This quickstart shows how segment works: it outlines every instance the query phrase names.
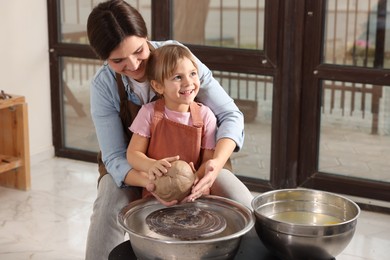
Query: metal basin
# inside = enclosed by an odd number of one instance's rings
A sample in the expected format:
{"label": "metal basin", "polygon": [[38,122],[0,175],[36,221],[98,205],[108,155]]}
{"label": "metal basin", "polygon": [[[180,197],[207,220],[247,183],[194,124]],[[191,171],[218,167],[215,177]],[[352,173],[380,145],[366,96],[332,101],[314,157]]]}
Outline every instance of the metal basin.
{"label": "metal basin", "polygon": [[118,216],[118,221],[120,225],[129,235],[131,244],[134,252],[138,259],[229,259],[233,258],[237,251],[241,241],[241,237],[249,231],[255,225],[255,218],[253,212],[246,207],[234,201],[224,198],[216,196],[205,196],[191,203],[173,206],[181,209],[191,208],[195,207],[199,209],[214,213],[224,218],[226,222],[223,231],[213,235],[201,237],[197,239],[185,240],[180,238],[167,236],[157,233],[150,229],[146,222],[146,218],[156,211],[167,208],[156,200],[149,198],[138,200],[129,204],[121,210]]}
{"label": "metal basin", "polygon": [[360,209],[356,203],[344,197],[332,193],[314,190],[302,189],[284,189],[264,193],[256,196],[252,201],[252,205],[256,219],[255,227],[259,237],[265,246],[278,257],[282,259],[333,259],[344,250],[351,240],[354,234]]}

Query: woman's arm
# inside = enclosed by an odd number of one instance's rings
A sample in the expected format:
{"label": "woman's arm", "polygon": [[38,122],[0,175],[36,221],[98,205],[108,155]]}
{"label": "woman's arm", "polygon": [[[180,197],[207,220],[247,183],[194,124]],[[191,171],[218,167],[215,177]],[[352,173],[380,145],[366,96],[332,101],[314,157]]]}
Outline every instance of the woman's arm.
{"label": "woman's arm", "polygon": [[[224,166],[234,150],[236,146],[236,142],[231,139],[227,138],[221,138],[215,143],[216,124],[216,120],[210,109],[206,109],[203,111],[209,111],[203,116],[205,125],[204,133],[202,141],[202,144],[214,149],[209,150],[205,150],[205,155],[202,162],[201,169],[198,170],[200,178],[200,181],[196,183],[189,198],[192,200],[197,198],[203,194],[207,193],[214,182],[223,166]],[[206,108],[203,105],[202,108]],[[214,141],[211,144],[210,141]]]}
{"label": "woman's arm", "polygon": [[196,172],[198,178],[200,179],[204,177],[205,171],[205,166],[207,161],[213,158],[214,151],[209,149],[205,149],[204,151],[203,149],[203,156],[201,165],[199,167]]}
{"label": "woman's arm", "polygon": [[213,76],[211,71],[202,63],[199,61],[198,65],[201,84],[201,87],[197,96],[197,100],[210,108],[216,117],[218,128],[216,137],[217,141],[224,138],[231,139],[235,144],[233,151],[239,151],[243,145],[244,139],[244,118],[242,113],[238,108],[231,97],[226,92],[219,83]]}
{"label": "woman's arm", "polygon": [[96,74],[91,83],[90,93],[91,105],[91,113],[100,149],[102,152],[102,158],[108,172],[113,178],[118,187],[121,187],[124,183],[125,178],[132,168],[126,160],[126,154],[127,142],[124,137],[122,122],[119,115],[120,107],[120,103],[116,80],[113,73],[107,66],[103,66]]}

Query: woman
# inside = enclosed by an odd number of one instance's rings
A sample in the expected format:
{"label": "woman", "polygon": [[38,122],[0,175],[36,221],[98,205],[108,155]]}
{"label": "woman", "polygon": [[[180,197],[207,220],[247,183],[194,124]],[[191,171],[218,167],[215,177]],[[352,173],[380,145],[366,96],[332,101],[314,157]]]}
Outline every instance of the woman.
{"label": "woman", "polygon": [[[141,15],[132,7],[122,0],[114,0],[101,3],[92,10],[87,23],[88,38],[91,46],[100,59],[105,61],[104,65],[98,70],[91,83],[91,112],[96,131],[104,165],[99,165],[102,174],[99,180],[97,198],[94,203],[87,241],[86,256],[87,260],[107,259],[110,251],[124,240],[124,232],[117,224],[117,217],[119,210],[129,203],[140,198],[142,189],[147,174],[133,170],[125,158],[129,135],[126,139],[126,134],[137,106],[150,102],[155,95],[146,79],[145,69],[151,51],[165,44],[179,43],[171,41],[163,42],[156,42],[148,41],[146,25]],[[192,191],[191,198],[199,198],[205,190],[210,189],[210,193],[235,200],[249,207],[253,197],[245,185],[241,182],[228,170],[222,168],[233,151],[237,151],[242,147],[244,136],[244,129],[243,116],[232,100],[213,77],[211,71],[197,59],[201,85],[197,99],[211,109],[217,118],[218,128],[216,137],[217,141],[213,158],[207,162],[205,174]],[[120,98],[124,94],[130,102],[130,108],[135,107],[131,116],[120,116],[126,106]],[[177,202],[162,202],[168,206]],[[104,168],[109,174],[104,174]],[[127,118],[127,124],[123,118]]]}

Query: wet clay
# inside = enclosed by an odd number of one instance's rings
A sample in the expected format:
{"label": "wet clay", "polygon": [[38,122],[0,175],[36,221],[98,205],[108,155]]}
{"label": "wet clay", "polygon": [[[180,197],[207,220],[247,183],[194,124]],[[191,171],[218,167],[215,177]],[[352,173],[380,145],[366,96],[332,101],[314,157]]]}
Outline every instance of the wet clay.
{"label": "wet clay", "polygon": [[193,206],[191,207],[170,207],[157,210],[148,215],[146,219],[147,224],[150,229],[158,234],[182,240],[196,240],[216,235],[224,231],[227,225],[225,218],[221,215],[211,210],[206,210]]}
{"label": "wet clay", "polygon": [[190,194],[192,186],[195,180],[195,175],[192,170],[191,166],[187,162],[180,160],[173,162],[167,173],[161,177],[157,177],[155,181],[154,181],[156,188],[154,192],[162,199],[169,202],[169,201],[176,200],[180,201]]}

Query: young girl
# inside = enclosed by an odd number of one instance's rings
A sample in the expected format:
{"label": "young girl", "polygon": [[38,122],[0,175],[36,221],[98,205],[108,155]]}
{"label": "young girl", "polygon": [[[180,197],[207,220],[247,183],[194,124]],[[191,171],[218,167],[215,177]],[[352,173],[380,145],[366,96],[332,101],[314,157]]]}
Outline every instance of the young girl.
{"label": "young girl", "polygon": [[171,167],[171,162],[179,158],[189,163],[193,163],[198,178],[196,181],[204,176],[205,166],[206,161],[213,158],[213,152],[215,147],[216,119],[210,108],[194,101],[199,89],[200,83],[196,61],[192,54],[186,47],[179,45],[165,45],[155,50],[149,59],[147,70],[147,76],[153,89],[161,98],[142,107],[129,129],[134,133],[127,149],[127,160],[137,170],[149,173],[150,180],[154,179],[156,175],[161,176],[167,172],[167,168]]}

